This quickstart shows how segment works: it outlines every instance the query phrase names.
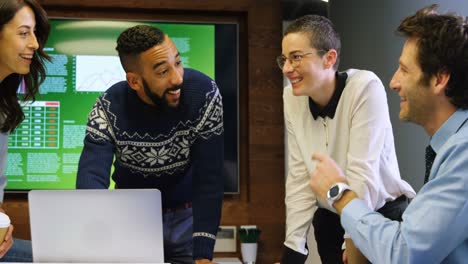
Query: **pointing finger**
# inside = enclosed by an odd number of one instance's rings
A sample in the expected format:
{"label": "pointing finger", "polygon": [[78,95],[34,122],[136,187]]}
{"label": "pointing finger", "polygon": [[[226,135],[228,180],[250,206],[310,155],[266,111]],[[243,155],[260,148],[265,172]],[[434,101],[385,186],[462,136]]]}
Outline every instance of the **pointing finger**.
{"label": "pointing finger", "polygon": [[323,160],[325,157],[325,155],[319,152],[316,152],[312,154],[312,160],[315,160],[319,162],[323,161]]}

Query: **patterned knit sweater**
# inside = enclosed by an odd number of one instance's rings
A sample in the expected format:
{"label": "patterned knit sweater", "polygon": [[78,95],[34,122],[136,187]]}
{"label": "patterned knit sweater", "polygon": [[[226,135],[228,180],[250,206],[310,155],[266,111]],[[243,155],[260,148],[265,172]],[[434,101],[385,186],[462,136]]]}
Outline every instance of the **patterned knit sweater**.
{"label": "patterned knit sweater", "polygon": [[162,192],[163,208],[172,208],[187,202],[193,202],[193,248],[194,258],[212,258],[215,239],[220,220],[224,185],[222,172],[224,147],[223,134],[223,114],[222,99],[216,83],[200,72],[190,69],[185,69],[183,86],[181,91],[180,108],[162,111],[144,103],[125,81],[115,84],[99,97],[89,115],[83,151],[80,159],[77,180],[77,188],[108,188],[110,181],[110,169],[114,159],[114,170],[112,177],[116,184],[116,188],[157,188]]}

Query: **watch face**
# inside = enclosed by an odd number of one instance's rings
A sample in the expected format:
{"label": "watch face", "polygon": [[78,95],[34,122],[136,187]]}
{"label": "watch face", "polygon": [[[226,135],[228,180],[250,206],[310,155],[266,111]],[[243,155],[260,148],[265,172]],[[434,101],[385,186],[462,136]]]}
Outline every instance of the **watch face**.
{"label": "watch face", "polygon": [[338,195],[339,191],[339,187],[337,185],[333,186],[329,191],[330,195],[330,197],[334,197]]}

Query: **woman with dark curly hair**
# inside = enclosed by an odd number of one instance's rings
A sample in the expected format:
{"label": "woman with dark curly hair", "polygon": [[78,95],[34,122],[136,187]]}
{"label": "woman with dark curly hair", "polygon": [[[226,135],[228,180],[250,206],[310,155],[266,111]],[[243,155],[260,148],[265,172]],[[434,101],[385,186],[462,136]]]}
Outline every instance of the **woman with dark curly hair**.
{"label": "woman with dark curly hair", "polygon": [[[0,5],[0,211],[4,212],[1,207],[6,181],[5,171],[8,140],[8,134],[14,130],[24,119],[24,114],[20,105],[19,101],[34,101],[40,85],[44,80],[45,76],[44,60],[50,58],[44,53],[43,49],[48,37],[50,27],[46,13],[35,0],[1,0]],[[0,242],[0,261],[9,261],[32,262],[30,241],[16,240],[14,244],[12,239],[13,225],[10,225],[4,240]],[[20,85],[23,89],[18,93]]]}

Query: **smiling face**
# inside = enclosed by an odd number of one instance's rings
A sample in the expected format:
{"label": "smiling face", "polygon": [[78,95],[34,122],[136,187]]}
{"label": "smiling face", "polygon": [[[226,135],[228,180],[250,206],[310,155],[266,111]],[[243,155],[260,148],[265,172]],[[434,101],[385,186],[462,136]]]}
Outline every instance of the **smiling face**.
{"label": "smiling face", "polygon": [[129,81],[132,88],[136,90],[139,97],[146,103],[160,107],[164,107],[168,106],[174,108],[179,105],[184,72],[179,52],[170,38],[165,36],[164,42],[149,49],[143,52],[139,56],[139,62],[140,74],[138,74],[136,85],[132,85],[131,81]]}
{"label": "smiling face", "polygon": [[417,43],[418,39],[413,37],[405,42],[399,62],[399,66],[390,83],[390,87],[398,92],[401,99],[399,116],[402,121],[410,121],[420,125],[424,126],[429,122],[429,118],[432,110],[436,104],[433,88],[429,85],[424,84],[423,79],[423,74],[420,66],[417,60],[418,48]]}
{"label": "smiling face", "polygon": [[39,46],[34,32],[36,24],[34,12],[29,6],[24,6],[16,13],[12,20],[7,23],[0,32],[0,81],[2,80],[11,74],[16,73],[25,75],[29,73],[35,50],[37,50]]}
{"label": "smiling face", "polygon": [[[294,96],[301,96],[305,95],[314,98],[314,95],[321,92],[324,83],[328,77],[330,67],[326,67],[326,56],[319,56],[318,51],[310,46],[310,41],[307,35],[303,33],[291,33],[284,36],[282,43],[282,56],[293,59],[294,58],[303,55],[299,64],[295,68],[287,58],[282,70],[285,77],[287,77],[291,83]],[[332,75],[334,71],[331,67]]]}

